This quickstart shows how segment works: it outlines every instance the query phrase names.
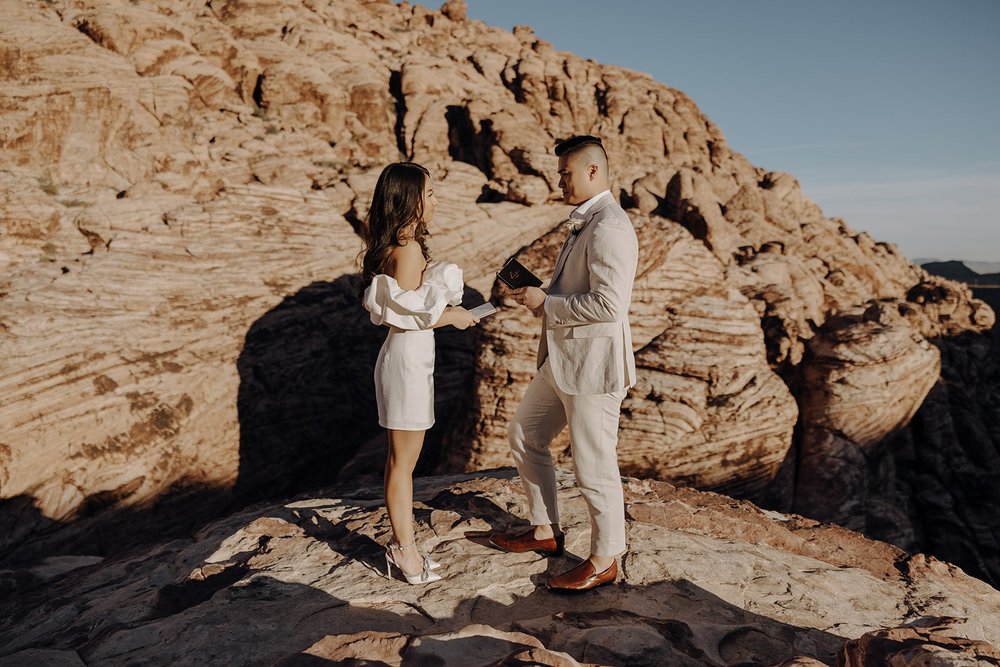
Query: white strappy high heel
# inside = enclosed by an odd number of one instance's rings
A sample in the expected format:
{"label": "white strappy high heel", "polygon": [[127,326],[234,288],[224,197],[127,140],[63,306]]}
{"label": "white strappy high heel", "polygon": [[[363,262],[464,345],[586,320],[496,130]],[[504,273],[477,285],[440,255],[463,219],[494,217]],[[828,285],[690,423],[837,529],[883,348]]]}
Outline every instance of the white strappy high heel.
{"label": "white strappy high heel", "polygon": [[385,552],[386,558],[386,576],[391,579],[391,569],[394,565],[400,572],[408,583],[412,585],[422,584],[440,580],[441,576],[431,570],[441,566],[427,557],[423,557],[422,566],[422,570],[419,574],[411,575],[406,574],[395,559],[393,552],[416,547],[415,542],[406,545],[387,544]]}

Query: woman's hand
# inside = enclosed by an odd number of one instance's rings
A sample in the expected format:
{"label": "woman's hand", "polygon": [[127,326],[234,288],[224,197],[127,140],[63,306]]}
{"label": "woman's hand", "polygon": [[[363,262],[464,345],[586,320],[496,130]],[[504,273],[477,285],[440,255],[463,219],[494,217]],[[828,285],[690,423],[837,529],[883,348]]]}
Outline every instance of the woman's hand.
{"label": "woman's hand", "polygon": [[461,306],[456,307],[449,307],[451,323],[450,324],[459,330],[463,330],[478,323],[480,319]]}
{"label": "woman's hand", "polygon": [[437,328],[447,326],[453,326],[458,329],[463,330],[478,323],[480,319],[461,306],[449,306],[444,311],[439,319],[432,327]]}

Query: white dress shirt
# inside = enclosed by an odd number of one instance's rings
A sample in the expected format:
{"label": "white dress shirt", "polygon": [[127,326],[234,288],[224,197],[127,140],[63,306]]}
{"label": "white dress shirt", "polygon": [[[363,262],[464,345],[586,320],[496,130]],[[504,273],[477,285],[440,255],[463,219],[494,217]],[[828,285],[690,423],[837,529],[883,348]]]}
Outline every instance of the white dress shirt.
{"label": "white dress shirt", "polygon": [[610,189],[607,189],[590,198],[575,208],[570,214],[569,218],[584,218],[588,210],[592,207],[595,202],[606,194],[611,194]]}

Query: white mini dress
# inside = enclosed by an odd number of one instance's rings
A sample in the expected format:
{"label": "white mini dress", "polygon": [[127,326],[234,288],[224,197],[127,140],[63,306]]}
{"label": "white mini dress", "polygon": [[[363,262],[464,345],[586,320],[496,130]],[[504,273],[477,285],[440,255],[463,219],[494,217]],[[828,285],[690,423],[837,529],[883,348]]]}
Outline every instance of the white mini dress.
{"label": "white mini dress", "polygon": [[427,263],[420,287],[415,290],[403,290],[393,277],[383,274],[376,275],[364,295],[364,306],[370,312],[371,322],[389,326],[389,332],[381,349],[375,368],[374,377],[380,427],[388,429],[413,431],[430,429],[434,422],[434,397],[433,376],[435,353],[433,327],[447,307],[461,304],[464,288],[462,270],[455,264],[439,261]]}

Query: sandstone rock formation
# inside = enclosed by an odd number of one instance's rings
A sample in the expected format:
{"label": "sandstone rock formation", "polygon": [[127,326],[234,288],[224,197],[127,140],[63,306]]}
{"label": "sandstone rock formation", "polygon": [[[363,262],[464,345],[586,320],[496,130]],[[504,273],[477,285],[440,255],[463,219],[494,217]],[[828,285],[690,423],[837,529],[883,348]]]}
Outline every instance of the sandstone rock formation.
{"label": "sandstone rock formation", "polygon": [[[768,484],[784,459],[798,411],[792,395],[769,366],[756,312],[744,296],[725,282],[724,270],[704,247],[679,226],[643,216],[636,219],[641,256],[631,313],[639,381],[624,403],[619,448],[623,469],[630,474],[679,481],[700,487],[748,494]],[[481,324],[482,335],[469,420],[451,434],[447,447],[448,467],[472,470],[499,466],[510,460],[505,432],[525,386],[535,371],[539,323],[524,309],[513,308]],[[518,258],[539,275],[549,274],[566,232],[557,228],[527,248]],[[565,435],[560,448],[567,455]]]}
{"label": "sandstone rock formation", "polygon": [[858,639],[847,642],[838,656],[837,664],[846,667],[863,667],[869,665],[953,665],[957,667],[964,665],[1000,665],[1000,653],[995,646],[965,637],[961,630],[955,627],[955,619],[927,617],[907,626],[868,633]]}
{"label": "sandstone rock formation", "polygon": [[[1000,581],[997,518],[972,496],[1000,478],[994,394],[959,400],[970,378],[997,388],[996,366],[967,360],[982,353],[995,315],[963,286],[929,276],[894,249],[821,214],[792,176],[755,166],[729,148],[722,133],[687,96],[642,74],[560,53],[524,27],[509,33],[468,19],[460,1],[439,10],[387,1],[185,0],[4,0],[0,40],[0,201],[4,216],[0,304],[0,557],[109,553],[132,539],[184,529],[243,502],[325,484],[350,462],[352,475],[378,470],[378,440],[369,375],[380,337],[357,307],[356,233],[380,167],[393,159],[414,159],[432,168],[441,200],[432,241],[434,254],[465,266],[468,304],[494,296],[494,268],[513,252],[544,273],[561,244],[552,142],[584,131],[603,135],[615,170],[614,192],[633,214],[644,250],[633,313],[641,378],[625,403],[620,457],[627,472],[720,490],[836,519],[917,551],[926,545],[992,582]],[[536,322],[510,307],[475,332],[439,335],[438,415],[422,469],[464,470],[507,463],[503,429],[531,373]],[[941,349],[943,380],[925,338]]]}
{"label": "sandstone rock formation", "polygon": [[[0,604],[0,660],[6,665],[47,664],[316,664],[317,660],[387,664],[538,665],[633,665],[832,664],[839,652],[853,665],[873,654],[957,651],[992,658],[1000,641],[1000,593],[951,565],[868,540],[847,530],[795,516],[763,511],[746,502],[651,481],[626,480],[630,547],[618,582],[583,596],[556,596],[538,585],[548,575],[571,566],[573,555],[548,560],[533,554],[504,554],[487,547],[485,535],[519,521],[526,509],[519,483],[508,469],[491,474],[418,479],[416,513],[419,542],[442,563],[446,580],[420,587],[384,578],[381,546],[390,530],[377,487],[337,487],[317,495],[243,512],[207,526],[192,539],[173,540],[67,573],[59,580],[22,591]],[[589,518],[570,477],[562,475],[559,494],[568,533],[568,552],[580,555],[588,543]],[[951,617],[949,627],[919,627],[930,618]]]}
{"label": "sandstone rock formation", "polygon": [[[962,562],[967,570],[995,580],[1000,550],[1000,541],[996,536],[996,508],[1000,502],[1000,461],[996,446],[1000,432],[1000,415],[995,397],[1000,389],[1000,329],[995,329],[989,337],[967,334],[935,341],[941,350],[941,375],[909,427],[894,436],[885,449],[870,461],[870,487],[884,489],[880,503],[889,509],[904,508],[913,533],[913,541],[897,540],[897,544],[911,550],[926,549],[951,562]],[[882,539],[894,539],[897,535],[895,522],[870,516],[866,532]],[[878,513],[890,517],[888,511]]]}
{"label": "sandstone rock formation", "polygon": [[[800,475],[796,481],[795,507],[804,514],[864,531],[869,500],[878,490],[868,488],[866,457],[890,433],[895,433],[908,424],[935,383],[940,367],[938,350],[908,326],[898,324],[901,316],[893,309],[872,308],[861,317],[840,316],[809,342],[809,359],[803,366],[802,388],[799,398],[802,409],[802,432],[800,440]],[[913,542],[910,536],[892,542]],[[898,527],[900,534],[907,532],[904,523]],[[845,466],[844,460],[855,464]]]}
{"label": "sandstone rock formation", "polygon": [[[268,116],[251,95],[267,63],[247,47],[259,41],[257,11],[283,11],[281,3],[231,4],[211,10],[161,3],[4,3],[4,67],[2,196],[5,215],[4,254],[12,259],[1,280],[3,349],[0,487],[4,496],[2,546],[18,557],[47,552],[46,541],[24,539],[71,520],[76,537],[56,541],[82,543],[88,553],[104,553],[142,525],[159,532],[203,521],[236,501],[327,483],[358,446],[377,433],[369,374],[380,337],[358,308],[354,260],[361,246],[354,230],[382,163],[398,156],[391,133],[367,153],[360,153],[356,116],[370,118],[372,102],[361,93],[325,125],[281,126],[283,104],[276,100]],[[487,179],[468,164],[432,161],[442,200],[434,251],[465,264],[471,299],[492,284],[492,261],[549,227],[548,212],[509,203],[476,205]],[[443,335],[438,391],[446,402],[470,367],[467,336]],[[340,91],[346,78],[371,95],[370,71],[340,73],[319,92]],[[276,75],[267,90],[299,94],[298,82]],[[346,64],[372,55],[357,43],[343,57]],[[299,72],[300,52],[274,45],[292,60],[283,67]],[[324,44],[343,43],[335,24],[325,27]],[[213,62],[213,88],[179,61],[205,72]],[[135,64],[160,44],[155,67]],[[120,529],[103,525],[102,518],[113,514]],[[388,69],[380,93],[390,98]]]}

